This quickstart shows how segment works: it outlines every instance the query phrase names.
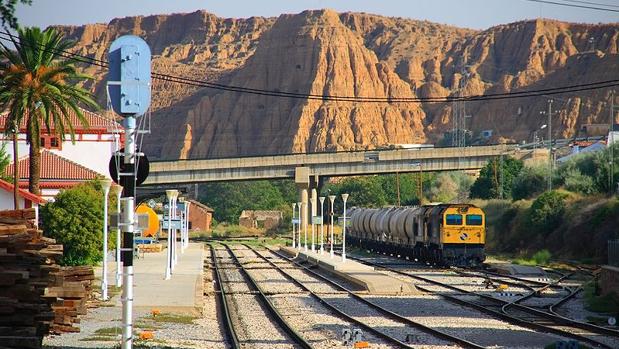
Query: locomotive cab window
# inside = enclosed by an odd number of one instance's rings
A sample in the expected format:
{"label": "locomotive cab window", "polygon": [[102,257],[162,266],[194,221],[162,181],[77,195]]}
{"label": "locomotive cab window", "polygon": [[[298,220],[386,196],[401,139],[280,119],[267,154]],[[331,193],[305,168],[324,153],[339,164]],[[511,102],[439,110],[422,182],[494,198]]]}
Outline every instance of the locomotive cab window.
{"label": "locomotive cab window", "polygon": [[449,225],[462,225],[462,215],[458,214],[447,214],[446,217],[446,224]]}
{"label": "locomotive cab window", "polygon": [[482,216],[477,214],[470,214],[466,216],[466,225],[479,226],[483,225],[482,224]]}

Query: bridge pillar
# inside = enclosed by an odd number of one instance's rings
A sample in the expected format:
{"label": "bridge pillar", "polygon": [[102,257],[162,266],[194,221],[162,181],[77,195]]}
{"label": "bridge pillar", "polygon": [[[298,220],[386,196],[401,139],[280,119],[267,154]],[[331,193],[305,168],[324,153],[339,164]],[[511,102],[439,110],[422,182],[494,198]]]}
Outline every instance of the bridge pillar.
{"label": "bridge pillar", "polygon": [[298,195],[298,200],[302,205],[301,215],[300,220],[300,235],[305,243],[305,228],[306,224],[309,224],[308,219],[309,206],[308,193],[310,189],[310,184],[309,167],[296,167],[295,170],[295,183],[297,187]]}

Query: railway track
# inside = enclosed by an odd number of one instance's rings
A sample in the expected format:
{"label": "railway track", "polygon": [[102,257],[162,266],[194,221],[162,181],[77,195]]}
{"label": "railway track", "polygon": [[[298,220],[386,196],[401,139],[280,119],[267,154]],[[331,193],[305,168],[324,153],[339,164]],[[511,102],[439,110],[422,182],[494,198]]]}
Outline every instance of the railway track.
{"label": "railway track", "polygon": [[[239,261],[231,249],[225,244],[225,250],[233,261],[234,267],[229,266],[222,268],[218,260],[217,251],[211,244],[211,251],[219,293],[224,317],[223,322],[229,342],[233,348],[293,348],[312,349],[313,347],[290,326],[277,310],[259,286]],[[240,271],[248,286],[250,292],[230,292],[230,289],[226,290],[226,283],[231,282],[232,278],[226,279],[223,274]],[[258,317],[266,319],[273,319],[275,324],[265,321],[257,327],[255,321]],[[265,315],[257,314],[258,309],[264,309]],[[232,315],[233,311],[236,316]]]}
{"label": "railway track", "polygon": [[[429,327],[400,315],[385,308],[355,293],[349,289],[317,272],[289,258],[274,250],[267,249],[270,253],[299,267],[305,272],[315,278],[332,286],[336,289],[345,293],[356,301],[390,319],[401,325],[412,327],[424,333],[465,348],[483,348],[485,347],[467,340],[433,328]],[[302,283],[287,273],[274,263],[254,249],[248,246],[251,249],[274,267],[279,269],[283,273],[289,275],[289,280],[308,290],[315,297],[335,311],[339,313],[350,321],[353,321],[374,334],[383,338],[390,337],[350,315],[340,310],[337,306],[333,305],[318,294],[312,291]],[[391,338],[401,347],[411,348],[411,346],[397,339]]]}
{"label": "railway track", "polygon": [[416,284],[417,288],[423,291],[438,295],[446,299],[459,304],[477,309],[497,318],[513,324],[530,328],[539,331],[555,334],[560,336],[577,340],[581,342],[601,348],[615,348],[619,343],[619,331],[577,321],[516,303],[507,301],[486,295],[480,294],[424,277],[374,263],[362,258],[355,257],[348,255],[348,258],[382,269],[426,283],[429,287],[424,287]]}

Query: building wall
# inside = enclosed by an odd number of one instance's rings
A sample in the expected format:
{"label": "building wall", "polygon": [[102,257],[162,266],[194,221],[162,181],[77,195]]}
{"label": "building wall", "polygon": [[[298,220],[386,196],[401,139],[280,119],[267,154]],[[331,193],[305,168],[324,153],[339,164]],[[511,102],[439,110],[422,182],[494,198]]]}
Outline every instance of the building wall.
{"label": "building wall", "polygon": [[[76,140],[75,144],[72,143],[69,135],[66,135],[66,139],[62,144],[61,149],[50,149],[50,151],[97,172],[103,176],[110,178],[108,166],[112,153],[116,148],[116,141],[117,135],[111,134],[83,134],[81,135],[76,135]],[[29,146],[26,142],[25,136],[20,135],[18,139],[18,157],[21,158],[28,156],[29,150]],[[13,154],[13,147],[10,137],[3,136],[2,141],[5,145],[5,150],[12,160]]]}
{"label": "building wall", "polygon": [[192,231],[210,231],[211,229],[212,217],[212,213],[205,210],[195,205],[190,205],[189,210],[189,218],[190,226]]}
{"label": "building wall", "polygon": [[[0,210],[13,210],[14,208],[13,197],[13,193],[5,190],[0,190]],[[18,197],[18,199],[19,209],[24,208],[24,200],[22,197]]]}

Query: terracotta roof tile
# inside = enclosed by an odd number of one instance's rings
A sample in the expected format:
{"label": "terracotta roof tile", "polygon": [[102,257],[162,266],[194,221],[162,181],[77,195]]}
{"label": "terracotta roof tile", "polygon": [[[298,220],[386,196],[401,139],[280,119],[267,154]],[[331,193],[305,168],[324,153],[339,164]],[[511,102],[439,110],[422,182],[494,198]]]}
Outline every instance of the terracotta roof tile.
{"label": "terracotta roof tile", "polygon": [[[105,130],[111,132],[117,130],[122,132],[123,128],[122,125],[113,119],[112,113],[109,113],[110,116],[98,114],[84,109],[81,109],[85,118],[88,122],[88,127],[84,127],[75,113],[71,110],[69,110],[69,117],[75,130]],[[5,131],[5,124],[8,114],[5,112],[0,115],[0,131]],[[20,132],[26,132],[26,118],[23,118],[20,127]],[[54,127],[53,123],[49,125],[53,132]],[[47,129],[42,124],[42,130]]]}
{"label": "terracotta roof tile", "polygon": [[[41,163],[41,181],[47,180],[64,181],[74,181],[91,180],[100,176],[98,173],[86,167],[76,163],[68,159],[46,150],[42,150],[40,159]],[[20,179],[25,179],[29,178],[29,157],[26,157],[19,160],[18,167],[18,171]],[[13,165],[11,164],[6,168],[7,175],[13,175]]]}
{"label": "terracotta roof tile", "polygon": [[[18,195],[32,202],[35,202],[40,204],[42,203],[46,203],[46,200],[39,196],[31,193],[29,191],[21,189],[18,189]],[[13,184],[8,182],[1,179],[0,180],[0,188],[12,193],[14,188]]]}

